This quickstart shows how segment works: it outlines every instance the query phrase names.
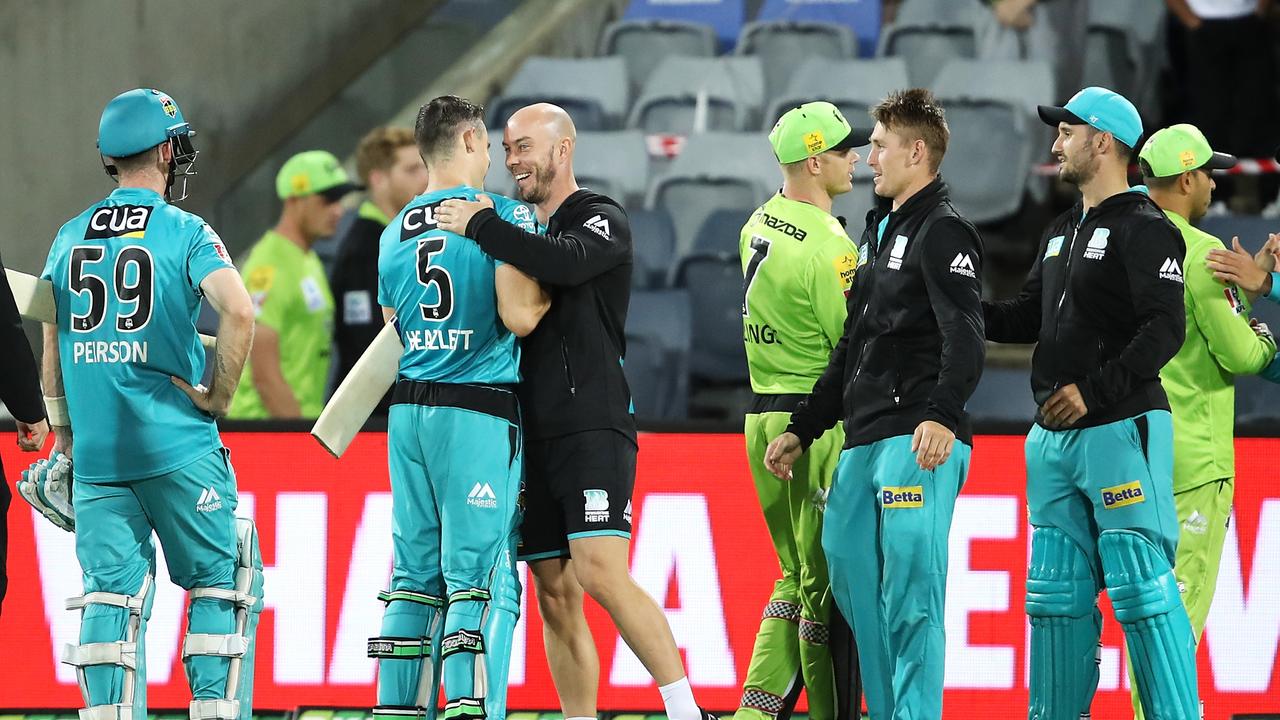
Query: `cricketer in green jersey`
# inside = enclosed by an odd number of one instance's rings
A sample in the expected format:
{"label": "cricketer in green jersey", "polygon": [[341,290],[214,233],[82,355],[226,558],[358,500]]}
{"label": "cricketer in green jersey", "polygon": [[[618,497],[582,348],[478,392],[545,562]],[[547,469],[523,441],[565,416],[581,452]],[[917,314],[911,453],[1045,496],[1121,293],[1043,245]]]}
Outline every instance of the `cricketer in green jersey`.
{"label": "cricketer in green jersey", "polygon": [[792,410],[826,368],[830,352],[844,331],[847,296],[857,264],[856,246],[830,211],[833,197],[852,190],[852,172],[860,156],[852,149],[868,143],[867,133],[854,131],[834,105],[817,101],[786,112],[768,136],[784,173],[783,189],[755,211],[740,233],[740,252],[744,275],[743,329],[754,401],[744,421],[749,465],[782,572],[763,613],[736,720],[789,717],[803,687],[807,692],[810,716],[816,720],[847,718],[861,703],[857,694],[843,692],[854,687],[853,652],[833,666],[833,649],[851,647],[849,630],[833,606],[825,557],[821,549],[822,511],[844,440],[840,426],[827,431],[796,464],[792,482],[780,481],[764,467],[764,454],[770,440],[787,429]]}
{"label": "cricketer in green jersey", "polygon": [[[1219,282],[1205,263],[1211,250],[1224,248],[1220,240],[1192,226],[1206,214],[1215,185],[1210,171],[1235,166],[1235,157],[1213,151],[1202,133],[1193,125],[1181,124],[1160,130],[1150,137],[1140,152],[1140,167],[1152,198],[1180,231],[1187,247],[1182,268],[1185,283],[1186,339],[1178,352],[1160,373],[1173,415],[1174,443],[1173,490],[1179,528],[1174,574],[1198,644],[1213,597],[1234,491],[1234,376],[1259,373],[1276,356],[1276,343],[1269,333],[1257,333],[1249,324],[1250,301],[1236,285]],[[1135,682],[1131,682],[1135,719],[1144,717]]]}

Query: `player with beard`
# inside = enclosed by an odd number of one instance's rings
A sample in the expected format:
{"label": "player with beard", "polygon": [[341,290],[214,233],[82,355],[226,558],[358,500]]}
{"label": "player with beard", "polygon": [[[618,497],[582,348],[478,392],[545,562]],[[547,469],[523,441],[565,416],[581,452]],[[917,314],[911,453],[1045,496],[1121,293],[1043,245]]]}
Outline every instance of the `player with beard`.
{"label": "player with beard", "polygon": [[707,716],[697,707],[672,634],[660,606],[633,581],[628,570],[632,499],[638,447],[630,393],[622,368],[625,352],[624,325],[629,302],[632,267],[632,241],[627,215],[614,199],[577,187],[572,164],[577,132],[567,112],[552,104],[536,104],[517,111],[507,123],[503,143],[519,199],[533,204],[542,234],[527,233],[501,219],[483,195],[478,202],[449,200],[434,215],[440,228],[474,239],[486,253],[525,272],[550,289],[552,307],[537,329],[523,340],[519,394],[527,436],[525,512],[519,556],[533,571],[549,664],[566,720],[596,718],[599,660],[582,608],[584,590],[609,613],[618,631],[656,681],[670,720],[700,720]]}
{"label": "player with beard", "polygon": [[1099,677],[1098,654],[1101,620],[1096,597],[1104,584],[1126,638],[1141,700],[1149,718],[1185,719],[1199,717],[1194,635],[1173,572],[1179,528],[1173,498],[1173,421],[1159,372],[1181,347],[1186,333],[1182,236],[1142,188],[1129,188],[1126,168],[1143,130],[1138,112],[1128,100],[1101,87],[1082,89],[1063,107],[1039,107],[1040,118],[1059,129],[1053,152],[1059,161],[1059,177],[1079,188],[1083,200],[1051,223],[1040,242],[1038,259],[1017,299],[983,305],[987,338],[998,342],[1036,343],[1031,382],[1039,409],[1025,446],[1032,542],[1025,609],[1030,617],[1030,719],[1073,720],[1088,715]]}

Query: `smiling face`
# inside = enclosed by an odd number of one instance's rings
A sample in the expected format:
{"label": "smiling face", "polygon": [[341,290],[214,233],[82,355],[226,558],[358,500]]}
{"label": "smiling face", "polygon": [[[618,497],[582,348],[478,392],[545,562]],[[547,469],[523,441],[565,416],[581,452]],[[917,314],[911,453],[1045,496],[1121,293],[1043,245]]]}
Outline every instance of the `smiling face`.
{"label": "smiling face", "polygon": [[504,135],[503,145],[506,155],[506,165],[516,183],[516,194],[520,200],[536,205],[546,200],[551,192],[551,187],[559,172],[557,155],[565,152],[561,144],[567,140],[555,136],[548,125],[535,117],[524,117],[518,112],[508,123]]}

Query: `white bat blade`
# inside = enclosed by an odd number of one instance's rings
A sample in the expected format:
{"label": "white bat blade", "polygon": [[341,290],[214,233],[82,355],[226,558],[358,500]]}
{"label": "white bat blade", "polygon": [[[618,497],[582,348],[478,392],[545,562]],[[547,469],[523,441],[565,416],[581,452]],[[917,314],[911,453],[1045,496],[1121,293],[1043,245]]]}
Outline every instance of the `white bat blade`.
{"label": "white bat blade", "polygon": [[395,381],[403,348],[393,323],[387,323],[359,359],[327,403],[312,429],[311,433],[323,447],[335,457],[341,457],[382,398]]}

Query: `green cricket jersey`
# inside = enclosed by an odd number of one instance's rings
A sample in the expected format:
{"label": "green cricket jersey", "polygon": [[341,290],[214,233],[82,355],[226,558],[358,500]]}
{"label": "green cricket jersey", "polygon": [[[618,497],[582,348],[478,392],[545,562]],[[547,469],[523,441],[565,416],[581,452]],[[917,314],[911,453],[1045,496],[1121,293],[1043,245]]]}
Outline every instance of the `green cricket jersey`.
{"label": "green cricket jersey", "polygon": [[846,300],[857,264],[857,248],[837,219],[816,206],[784,198],[780,192],[756,210],[740,233],[740,252],[744,275],[745,298],[743,312],[744,338],[752,389],[759,394],[807,394],[826,367],[831,351],[842,335],[846,316]]}
{"label": "green cricket jersey", "polygon": [[[333,300],[321,261],[313,250],[305,250],[275,231],[268,231],[252,249],[241,271],[254,304],[257,322],[278,332],[281,373],[299,403],[303,418],[317,418],[323,408],[331,352],[333,313]],[[251,365],[247,363],[227,416],[236,419],[261,419],[269,417],[265,406],[253,382]]]}
{"label": "green cricket jersey", "polygon": [[1182,492],[1212,481],[1235,476],[1233,439],[1234,419],[1234,376],[1257,373],[1271,361],[1276,352],[1275,341],[1255,335],[1248,323],[1250,305],[1235,285],[1225,286],[1214,278],[1205,263],[1209,250],[1225,247],[1220,240],[1191,226],[1188,221],[1175,213],[1165,212],[1182,234],[1187,249],[1183,265],[1185,283],[1186,338],[1179,351],[1162,370],[1160,376],[1169,400],[1174,422],[1174,492]]}

